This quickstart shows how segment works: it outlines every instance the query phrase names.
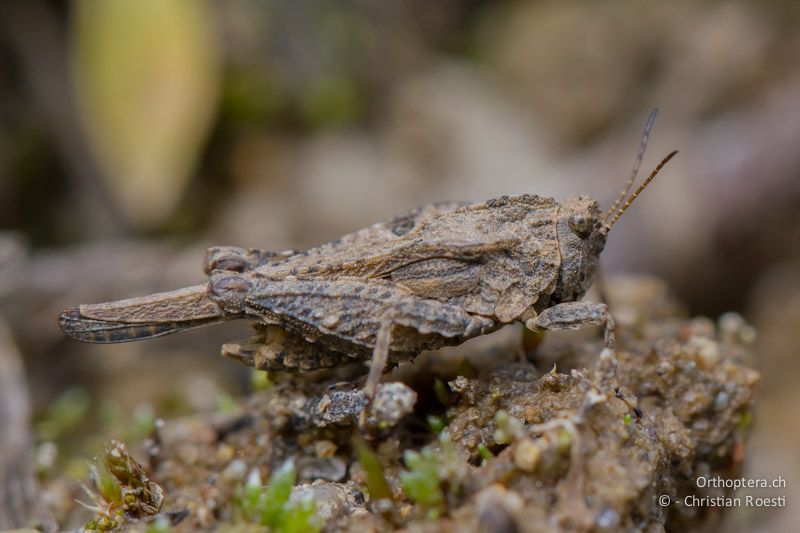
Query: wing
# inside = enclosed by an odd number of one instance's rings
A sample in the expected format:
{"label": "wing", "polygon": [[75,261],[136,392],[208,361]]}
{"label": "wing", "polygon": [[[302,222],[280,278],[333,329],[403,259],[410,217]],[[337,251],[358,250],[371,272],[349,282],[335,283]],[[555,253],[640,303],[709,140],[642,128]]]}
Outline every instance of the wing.
{"label": "wing", "polygon": [[161,336],[172,333],[216,323],[226,319],[223,312],[207,295],[207,284],[201,284],[173,291],[106,303],[82,305],[62,312],[59,322],[62,330],[69,336],[79,341],[97,343],[117,343]]}
{"label": "wing", "polygon": [[391,231],[392,223],[384,223],[374,227],[369,237],[346,238],[331,244],[327,254],[317,254],[313,251],[301,259],[288,261],[258,271],[273,279],[285,279],[288,275],[298,279],[332,279],[336,278],[389,279],[417,295],[461,307],[471,313],[497,318],[503,322],[515,321],[543,295],[549,295],[554,288],[560,262],[555,225],[558,206],[552,199],[523,195],[443,210],[424,216],[411,217],[412,225],[398,224],[403,231]]}
{"label": "wing", "polygon": [[468,204],[455,202],[444,202],[427,205],[398,215],[390,219],[346,235],[334,241],[305,251],[289,250],[277,252],[268,250],[230,246],[215,246],[207,249],[203,262],[203,270],[208,276],[215,270],[242,272],[258,269],[272,269],[284,267],[294,268],[316,257],[327,257],[346,252],[354,248],[365,248],[397,239],[410,232],[426,220],[441,213],[454,210]]}
{"label": "wing", "polygon": [[417,294],[460,306],[471,313],[495,317],[502,322],[517,320],[543,296],[548,296],[554,289],[559,269],[560,259],[555,223],[559,205],[551,199],[522,195],[475,204],[431,218],[409,234],[407,238],[418,239],[418,246],[410,245],[408,253],[398,253],[394,249],[382,260],[388,265],[380,273],[388,272],[392,280]]}

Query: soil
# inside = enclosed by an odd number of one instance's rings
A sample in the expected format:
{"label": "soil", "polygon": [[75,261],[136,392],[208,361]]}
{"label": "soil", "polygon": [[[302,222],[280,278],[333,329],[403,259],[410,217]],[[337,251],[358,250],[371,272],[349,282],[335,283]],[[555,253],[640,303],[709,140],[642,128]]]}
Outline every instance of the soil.
{"label": "soil", "polygon": [[249,531],[240,508],[243,487],[255,473],[264,481],[290,460],[297,474],[292,499],[313,498],[319,522],[327,532],[405,529],[411,531],[671,531],[707,527],[720,521],[724,508],[687,506],[684,498],[725,496],[724,489],[698,488],[697,477],[736,477],[741,471],[752,408],[761,374],[751,368],[753,329],[734,313],[715,320],[685,317],[663,283],[651,278],[622,277],[608,282],[609,302],[618,323],[619,390],[605,382],[596,370],[603,344],[600,334],[592,329],[541,336],[506,333],[510,346],[454,348],[437,365],[424,357],[386,376],[364,440],[357,431],[357,417],[364,404],[359,381],[334,381],[341,377],[317,373],[305,376],[272,376],[269,387],[240,400],[232,411],[159,421],[152,437],[131,453],[165,494],[159,514],[119,523],[130,530],[143,530],[161,515],[178,531],[212,528]]}

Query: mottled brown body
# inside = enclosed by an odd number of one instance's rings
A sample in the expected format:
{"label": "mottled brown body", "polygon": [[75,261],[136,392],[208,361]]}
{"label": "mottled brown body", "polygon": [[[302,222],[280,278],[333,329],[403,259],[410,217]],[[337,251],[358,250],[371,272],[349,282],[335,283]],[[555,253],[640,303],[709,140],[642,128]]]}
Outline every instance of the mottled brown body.
{"label": "mottled brown body", "polygon": [[649,117],[632,175],[611,209],[603,216],[596,201],[584,195],[561,202],[533,195],[519,195],[470,204],[443,203],[426,206],[350,234],[338,240],[306,251],[273,252],[232,247],[209,248],[204,265],[208,283],[160,294],[108,303],[85,305],[62,312],[60,323],[65,334],[85,342],[114,343],[148,338],[231,319],[249,319],[256,323],[256,337],[224,345],[223,354],[260,369],[301,371],[335,366],[352,359],[372,359],[364,393],[371,400],[386,364],[413,357],[423,351],[456,344],[516,321],[533,330],[576,328],[586,324],[604,325],[605,348],[598,363],[610,382],[615,384],[614,321],[605,305],[578,301],[590,287],[609,230],[674,153],[669,154],[629,197],[656,112]]}
{"label": "mottled brown body", "polygon": [[[392,361],[410,358],[422,351],[459,343],[514,321],[529,321],[556,304],[578,299],[588,287],[605,238],[596,201],[580,196],[560,204],[549,198],[522,195],[473,204],[433,204],[351,234],[334,242],[302,252],[273,253],[229,247],[210,249],[205,262],[210,282],[167,293],[103,304],[85,305],[62,313],[61,326],[71,337],[88,342],[121,342],[157,336],[228,319],[249,318],[257,322],[258,335],[248,341],[224,345],[224,354],[261,369],[306,370],[334,366],[353,358],[366,359],[373,353],[382,323],[392,323],[388,352]],[[588,233],[579,237],[568,223],[577,214],[591,221]]]}

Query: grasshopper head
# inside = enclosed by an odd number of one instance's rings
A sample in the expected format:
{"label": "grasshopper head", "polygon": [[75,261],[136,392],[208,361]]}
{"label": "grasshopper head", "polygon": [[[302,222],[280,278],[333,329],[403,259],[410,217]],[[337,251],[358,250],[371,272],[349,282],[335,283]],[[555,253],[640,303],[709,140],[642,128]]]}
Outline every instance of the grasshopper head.
{"label": "grasshopper head", "polygon": [[625,186],[609,210],[605,214],[601,213],[597,202],[590,197],[584,196],[570,198],[560,206],[557,224],[557,232],[561,257],[560,271],[556,287],[551,297],[551,304],[580,299],[591,285],[600,255],[604,247],[607,235],[612,227],[667,163],[678,151],[673,151],[664,158],[629,197],[628,194],[632,188],[638,172],[655,118],[657,110],[653,110],[650,114],[643,133],[638,153],[630,176]]}
{"label": "grasshopper head", "polygon": [[592,283],[599,256],[603,249],[606,241],[607,228],[597,201],[587,196],[571,197],[560,206],[557,224],[557,233],[561,258],[559,274],[555,290],[551,298],[551,304],[580,299]]}
{"label": "grasshopper head", "polygon": [[576,300],[582,297],[592,283],[600,254],[603,250],[609,230],[670,159],[676,155],[678,151],[673,151],[665,157],[635,191],[625,200],[638,170],[638,160],[631,177],[617,200],[605,215],[601,213],[598,202],[587,196],[579,196],[568,199],[560,207],[557,224],[557,232],[561,257],[561,263],[557,285],[551,297],[551,304]]}

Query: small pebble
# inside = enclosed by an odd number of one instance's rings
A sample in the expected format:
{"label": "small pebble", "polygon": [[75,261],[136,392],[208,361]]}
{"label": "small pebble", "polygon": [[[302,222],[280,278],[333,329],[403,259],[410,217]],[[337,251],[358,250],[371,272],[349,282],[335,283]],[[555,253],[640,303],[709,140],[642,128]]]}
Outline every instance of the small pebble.
{"label": "small pebble", "polygon": [[716,396],[714,400],[714,406],[716,410],[720,411],[726,408],[730,401],[730,395],[724,391],[720,391]]}
{"label": "small pebble", "polygon": [[235,453],[235,449],[231,446],[227,444],[223,443],[218,446],[216,455],[218,462],[223,463],[228,463],[234,457]]}
{"label": "small pebble", "polygon": [[314,446],[316,457],[321,458],[329,458],[335,455],[337,450],[337,445],[329,440],[320,440],[315,443]]}
{"label": "small pebble", "polygon": [[463,376],[459,376],[454,380],[449,382],[448,385],[453,392],[460,393],[464,392],[467,388],[469,384],[469,380]]}
{"label": "small pebble", "polygon": [[514,460],[517,467],[524,472],[531,473],[535,470],[539,462],[541,455],[541,450],[537,444],[530,438],[524,438],[518,442],[514,450]]}
{"label": "small pebble", "polygon": [[298,460],[297,473],[299,479],[306,481],[311,481],[319,479],[330,481],[340,481],[345,477],[347,469],[345,461],[339,457],[333,457],[325,458],[303,457]]}
{"label": "small pebble", "polygon": [[720,336],[727,341],[737,340],[746,345],[752,344],[756,338],[756,330],[746,322],[742,316],[734,312],[728,312],[721,315],[718,321],[720,332]]}
{"label": "small pebble", "polygon": [[612,509],[605,509],[597,516],[596,523],[599,528],[604,529],[612,529],[616,530],[619,526],[620,518],[618,513]]}
{"label": "small pebble", "polygon": [[247,465],[242,459],[235,459],[229,463],[222,473],[223,480],[230,482],[235,482],[242,481],[245,477],[247,473]]}
{"label": "small pebble", "polygon": [[703,368],[709,369],[714,367],[721,361],[721,355],[719,345],[713,340],[706,337],[695,335],[690,338],[685,347],[688,353],[695,355]]}

